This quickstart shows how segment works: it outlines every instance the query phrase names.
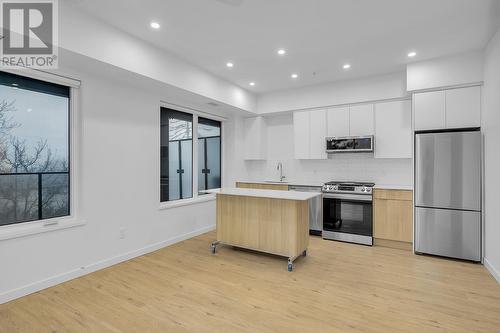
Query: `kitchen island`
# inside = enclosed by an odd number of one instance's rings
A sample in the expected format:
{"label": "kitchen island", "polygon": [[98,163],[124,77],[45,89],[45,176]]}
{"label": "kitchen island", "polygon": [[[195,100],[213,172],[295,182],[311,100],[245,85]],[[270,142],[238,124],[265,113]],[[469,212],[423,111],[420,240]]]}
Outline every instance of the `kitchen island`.
{"label": "kitchen island", "polygon": [[212,250],[215,254],[217,244],[223,244],[288,257],[288,271],[293,270],[293,261],[301,255],[306,255],[309,241],[309,200],[317,196],[321,196],[321,193],[296,192],[291,191],[233,188],[223,188],[216,190],[209,190],[208,193],[215,193],[217,198],[216,202],[217,212],[216,224],[217,230],[217,240],[212,243]]}

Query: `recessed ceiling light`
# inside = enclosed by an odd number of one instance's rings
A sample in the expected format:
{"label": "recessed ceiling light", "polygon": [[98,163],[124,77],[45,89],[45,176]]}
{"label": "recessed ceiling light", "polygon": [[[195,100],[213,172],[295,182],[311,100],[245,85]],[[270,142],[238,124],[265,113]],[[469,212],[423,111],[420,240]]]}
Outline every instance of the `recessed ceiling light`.
{"label": "recessed ceiling light", "polygon": [[250,82],[249,85],[251,86],[255,86],[255,82]]}
{"label": "recessed ceiling light", "polygon": [[284,49],[280,49],[276,52],[280,55],[285,55],[286,54],[286,50]]}
{"label": "recessed ceiling light", "polygon": [[343,69],[350,69],[351,67],[351,65],[349,64],[344,64],[343,67]]}
{"label": "recessed ceiling light", "polygon": [[151,28],[155,29],[159,29],[160,28],[160,24],[157,22],[151,22],[150,24]]}
{"label": "recessed ceiling light", "polygon": [[231,68],[235,65],[231,62],[227,62],[226,65],[228,68]]}
{"label": "recessed ceiling light", "polygon": [[295,79],[298,78],[298,74],[294,73],[292,75],[291,73],[291,78]]}
{"label": "recessed ceiling light", "polygon": [[414,51],[408,53],[408,57],[413,58],[411,57],[415,57],[417,53]]}

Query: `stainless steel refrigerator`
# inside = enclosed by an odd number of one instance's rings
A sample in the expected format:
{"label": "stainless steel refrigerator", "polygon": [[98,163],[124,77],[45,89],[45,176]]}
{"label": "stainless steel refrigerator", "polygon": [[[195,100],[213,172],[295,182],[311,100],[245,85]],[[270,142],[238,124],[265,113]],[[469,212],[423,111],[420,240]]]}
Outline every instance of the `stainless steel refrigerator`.
{"label": "stainless steel refrigerator", "polygon": [[481,261],[481,195],[482,191],[481,180],[481,134],[479,130],[474,130],[415,133],[415,252],[476,261]]}

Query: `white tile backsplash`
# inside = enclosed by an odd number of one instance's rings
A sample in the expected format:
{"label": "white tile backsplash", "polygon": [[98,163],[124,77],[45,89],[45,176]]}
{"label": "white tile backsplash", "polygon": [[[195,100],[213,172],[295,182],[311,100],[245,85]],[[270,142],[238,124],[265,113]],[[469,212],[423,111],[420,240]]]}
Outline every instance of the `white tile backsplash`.
{"label": "white tile backsplash", "polygon": [[288,180],[299,181],[324,182],[334,180],[365,181],[369,181],[378,184],[403,185],[412,185],[412,171],[411,159],[376,159],[371,155],[361,156],[365,154],[341,154],[327,160],[310,160],[280,159],[272,159],[265,161],[246,161],[247,179],[252,180],[271,180],[279,178],[279,172],[276,167],[280,160],[283,164],[283,173]]}

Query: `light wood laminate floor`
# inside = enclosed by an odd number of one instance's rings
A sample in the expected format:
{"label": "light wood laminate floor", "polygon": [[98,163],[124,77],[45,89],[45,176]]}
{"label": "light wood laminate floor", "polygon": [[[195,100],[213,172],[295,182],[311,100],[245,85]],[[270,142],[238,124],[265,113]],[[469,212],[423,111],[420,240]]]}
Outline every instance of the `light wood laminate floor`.
{"label": "light wood laminate floor", "polygon": [[215,255],[211,255],[209,245],[216,235],[212,232],[45,290],[0,306],[0,332],[141,332],[393,332],[500,332],[500,287],[481,265],[424,256],[416,256],[407,251],[378,247],[369,247],[322,240],[317,237],[311,237],[308,257],[298,259],[292,274],[286,271],[286,259],[223,247]]}

